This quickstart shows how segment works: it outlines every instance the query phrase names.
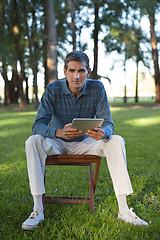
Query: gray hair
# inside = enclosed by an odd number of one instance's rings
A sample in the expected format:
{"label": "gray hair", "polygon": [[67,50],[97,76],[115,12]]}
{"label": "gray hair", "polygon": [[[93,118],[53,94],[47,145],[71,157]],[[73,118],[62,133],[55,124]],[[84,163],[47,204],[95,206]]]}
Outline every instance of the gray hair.
{"label": "gray hair", "polygon": [[86,64],[87,71],[89,68],[89,59],[88,57],[84,52],[80,51],[74,51],[70,52],[66,57],[65,60],[65,64],[64,66],[66,70],[68,67],[68,62],[71,61],[78,61],[85,62]]}

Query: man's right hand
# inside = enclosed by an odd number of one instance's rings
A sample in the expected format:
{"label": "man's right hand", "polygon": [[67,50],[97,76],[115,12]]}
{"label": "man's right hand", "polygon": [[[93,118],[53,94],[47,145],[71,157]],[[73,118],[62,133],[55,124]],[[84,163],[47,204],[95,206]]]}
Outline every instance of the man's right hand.
{"label": "man's right hand", "polygon": [[71,123],[67,124],[66,124],[63,129],[57,129],[55,135],[57,137],[63,138],[65,139],[69,139],[67,140],[72,139],[78,137],[82,135],[83,135],[82,132],[83,131],[78,131],[78,130],[74,128],[70,128],[71,124]]}

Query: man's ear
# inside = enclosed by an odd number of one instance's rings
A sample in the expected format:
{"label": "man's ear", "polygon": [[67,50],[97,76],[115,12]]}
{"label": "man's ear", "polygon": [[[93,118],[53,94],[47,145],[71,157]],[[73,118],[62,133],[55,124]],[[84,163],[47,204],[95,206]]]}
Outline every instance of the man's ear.
{"label": "man's ear", "polygon": [[67,71],[65,67],[64,70],[64,74],[66,78],[66,71]]}
{"label": "man's ear", "polygon": [[91,73],[91,69],[89,67],[87,76],[88,78]]}

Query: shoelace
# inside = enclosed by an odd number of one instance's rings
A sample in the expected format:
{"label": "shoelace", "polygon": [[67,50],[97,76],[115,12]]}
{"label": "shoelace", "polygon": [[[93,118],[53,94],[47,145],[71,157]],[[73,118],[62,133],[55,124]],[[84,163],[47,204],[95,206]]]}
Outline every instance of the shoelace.
{"label": "shoelace", "polygon": [[38,209],[35,211],[31,213],[30,218],[31,219],[37,219],[37,217],[40,213],[42,210],[40,207],[39,209]]}
{"label": "shoelace", "polygon": [[138,219],[137,215],[133,212],[133,208],[130,208],[130,212],[129,210],[128,215],[135,219]]}

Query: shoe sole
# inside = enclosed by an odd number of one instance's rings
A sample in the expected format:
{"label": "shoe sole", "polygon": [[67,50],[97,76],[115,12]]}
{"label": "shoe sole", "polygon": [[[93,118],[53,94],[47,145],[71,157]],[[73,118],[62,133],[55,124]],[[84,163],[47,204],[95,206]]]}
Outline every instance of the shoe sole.
{"label": "shoe sole", "polygon": [[22,230],[31,230],[35,229],[38,225],[34,226],[26,225],[22,225]]}
{"label": "shoe sole", "polygon": [[26,225],[22,224],[22,229],[25,230],[34,230],[37,226],[38,228],[38,226],[44,219],[42,219],[39,223],[39,224],[33,225]]}
{"label": "shoe sole", "polygon": [[122,221],[122,222],[131,224],[135,226],[148,227],[149,225],[150,224],[146,225],[148,224],[136,224],[132,222],[129,222],[120,218],[117,218],[118,221]]}

